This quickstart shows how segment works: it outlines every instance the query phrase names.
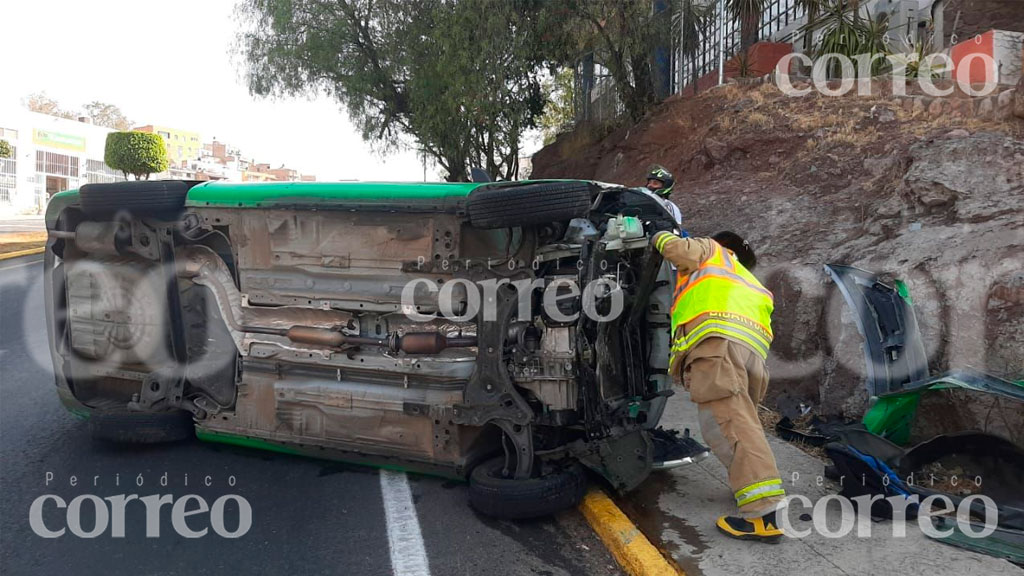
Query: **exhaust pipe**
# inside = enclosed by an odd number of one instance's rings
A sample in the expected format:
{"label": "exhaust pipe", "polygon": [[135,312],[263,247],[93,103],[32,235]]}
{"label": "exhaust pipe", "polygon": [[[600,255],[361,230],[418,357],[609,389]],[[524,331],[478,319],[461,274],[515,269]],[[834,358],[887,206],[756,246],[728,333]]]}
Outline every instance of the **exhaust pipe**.
{"label": "exhaust pipe", "polygon": [[295,343],[333,348],[350,348],[362,346],[373,346],[385,348],[392,352],[404,352],[408,354],[436,354],[448,348],[457,347],[471,347],[477,345],[477,337],[454,337],[450,338],[443,334],[436,332],[409,333],[402,335],[394,333],[382,338],[359,337],[346,335],[337,330],[307,326],[295,326],[285,329],[246,326],[242,328],[246,332],[282,336]]}

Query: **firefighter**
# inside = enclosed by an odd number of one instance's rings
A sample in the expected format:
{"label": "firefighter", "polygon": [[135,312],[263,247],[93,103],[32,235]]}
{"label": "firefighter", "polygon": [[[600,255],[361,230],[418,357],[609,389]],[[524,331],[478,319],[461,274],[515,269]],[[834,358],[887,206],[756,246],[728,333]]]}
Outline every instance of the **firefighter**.
{"label": "firefighter", "polygon": [[748,243],[732,232],[721,232],[710,238],[683,238],[663,230],[652,237],[653,246],[678,269],[675,296],[671,312],[672,350],[670,373],[689,390],[692,400],[698,405],[700,426],[703,438],[728,471],[729,481],[739,512],[739,516],[723,516],[717,520],[717,528],[730,537],[776,543],[783,534],[776,521],[776,510],[784,500],[785,493],[775,460],[758,417],[757,406],[764,397],[769,377],[765,364],[772,337],[770,322],[774,298],[750,271],[756,263],[756,257]]}

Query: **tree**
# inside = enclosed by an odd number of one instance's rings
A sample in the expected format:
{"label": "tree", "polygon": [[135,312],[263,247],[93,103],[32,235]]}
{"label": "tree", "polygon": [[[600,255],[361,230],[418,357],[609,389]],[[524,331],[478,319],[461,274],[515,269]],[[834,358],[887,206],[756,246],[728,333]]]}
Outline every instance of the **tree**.
{"label": "tree", "polygon": [[804,10],[806,17],[806,25],[810,31],[803,34],[802,44],[805,52],[811,52],[814,45],[813,39],[814,35],[813,30],[816,30],[816,23],[820,14],[824,11],[827,0],[796,0],[796,6]]}
{"label": "tree", "polygon": [[92,120],[94,124],[122,131],[129,130],[133,124],[116,105],[96,101],[83,105],[83,107],[86,113]]}
{"label": "tree", "polygon": [[12,158],[13,154],[13,150],[9,142],[5,140],[0,140],[0,159]]}
{"label": "tree", "polygon": [[[84,115],[90,116],[94,124],[118,130],[129,130],[133,124],[116,105],[97,101],[83,105]],[[22,103],[31,111],[68,119],[76,119],[83,114],[75,110],[62,108],[58,101],[50,97],[44,92],[39,92],[28,95]]]}
{"label": "tree", "polygon": [[620,99],[631,119],[638,122],[658,100],[655,81],[656,75],[652,59],[655,48],[669,37],[671,26],[669,8],[653,14],[651,0],[549,0],[546,4],[546,22],[550,28],[545,33],[550,58],[564,65],[573,66],[584,54],[593,53],[595,61],[607,69]]}
{"label": "tree", "polygon": [[510,179],[517,175],[520,138],[524,131],[535,126],[544,104],[538,73],[541,62],[541,44],[536,35],[537,10],[531,0],[493,2],[488,0],[424,0],[412,3],[402,0],[244,0],[239,10],[248,27],[238,36],[250,91],[259,96],[328,93],[345,106],[351,119],[361,128],[363,138],[385,148],[401,145],[401,137],[409,136],[446,171],[448,180],[465,180],[472,163],[486,168],[491,174]]}
{"label": "tree", "polygon": [[156,134],[133,131],[113,132],[107,135],[105,145],[104,162],[112,169],[121,171],[127,180],[128,174],[134,175],[138,181],[143,175],[148,181],[150,174],[162,172],[168,169],[169,163],[166,149],[162,138]]}
{"label": "tree", "polygon": [[741,29],[741,42],[740,49],[745,55],[758,40],[760,24],[763,13],[767,4],[767,0],[727,0],[728,10],[735,19],[739,20]]}
{"label": "tree", "polygon": [[700,0],[681,0],[679,8],[681,32],[680,37],[680,50],[683,56],[691,61],[690,72],[690,82],[694,95],[698,93],[699,70],[695,61],[701,45],[701,38],[707,36],[710,32],[710,26],[714,23],[716,15],[715,3],[704,3]]}
{"label": "tree", "polygon": [[45,92],[39,92],[28,95],[23,102],[28,109],[34,112],[70,119],[75,119],[78,115],[76,111],[63,109],[55,99],[49,97]]}
{"label": "tree", "polygon": [[540,117],[539,121],[545,145],[552,143],[560,132],[573,123],[575,119],[575,101],[574,70],[570,68],[563,68],[556,72],[542,84],[546,102],[544,115]]}
{"label": "tree", "polygon": [[[877,55],[884,56],[888,51],[886,44],[889,23],[887,18],[875,19],[862,13],[860,0],[822,0],[820,12],[815,20],[807,22],[800,30],[804,34],[817,35],[815,55],[819,57],[828,54],[840,54],[852,59],[865,55],[873,57]],[[838,60],[833,59],[827,71],[830,77],[839,77],[842,73],[841,66]],[[871,74],[880,73],[889,63],[883,58],[873,59]]]}

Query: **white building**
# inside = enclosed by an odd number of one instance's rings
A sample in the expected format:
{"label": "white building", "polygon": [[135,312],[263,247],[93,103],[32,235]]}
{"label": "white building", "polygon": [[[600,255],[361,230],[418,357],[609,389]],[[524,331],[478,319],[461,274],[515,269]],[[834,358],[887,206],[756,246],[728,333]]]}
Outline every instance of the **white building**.
{"label": "white building", "polygon": [[0,160],[0,215],[39,213],[53,194],[89,183],[124,180],[121,174],[110,169],[103,161],[106,137],[113,129],[93,125],[86,119],[75,121],[32,112],[18,107],[0,109],[0,139],[8,141],[14,150],[13,158]]}

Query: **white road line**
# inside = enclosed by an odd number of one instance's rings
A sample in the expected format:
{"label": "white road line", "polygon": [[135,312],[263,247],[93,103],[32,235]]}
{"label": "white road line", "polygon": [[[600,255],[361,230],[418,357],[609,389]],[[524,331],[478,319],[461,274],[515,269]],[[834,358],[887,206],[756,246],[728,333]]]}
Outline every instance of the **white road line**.
{"label": "white road line", "polygon": [[415,507],[413,503],[410,487],[405,473],[386,470],[380,470],[380,481],[388,534],[392,571],[395,576],[430,576],[429,565]]}
{"label": "white road line", "polygon": [[42,263],[44,261],[41,259],[32,261],[4,267],[0,267],[0,271],[4,271],[19,268],[30,265]]}

